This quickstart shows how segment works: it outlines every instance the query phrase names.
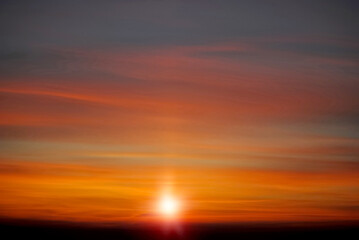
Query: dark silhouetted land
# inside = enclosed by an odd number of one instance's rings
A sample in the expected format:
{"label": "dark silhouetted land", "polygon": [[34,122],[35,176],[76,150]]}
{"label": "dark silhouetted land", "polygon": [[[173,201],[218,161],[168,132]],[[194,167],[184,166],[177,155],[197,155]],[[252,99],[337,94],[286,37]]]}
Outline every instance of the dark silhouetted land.
{"label": "dark silhouetted land", "polygon": [[152,239],[156,240],[183,239],[189,240],[204,239],[239,239],[243,240],[252,239],[305,239],[359,239],[359,222],[337,222],[315,223],[265,223],[237,224],[214,224],[188,225],[182,226],[183,231],[182,234],[173,231],[165,233],[161,227],[156,225],[150,226],[137,225],[125,226],[97,226],[86,224],[74,224],[55,222],[49,222],[10,220],[2,220],[0,226],[1,235],[6,237],[1,239],[62,239],[66,240],[79,239],[93,240],[98,239],[110,240],[113,239],[119,240]]}

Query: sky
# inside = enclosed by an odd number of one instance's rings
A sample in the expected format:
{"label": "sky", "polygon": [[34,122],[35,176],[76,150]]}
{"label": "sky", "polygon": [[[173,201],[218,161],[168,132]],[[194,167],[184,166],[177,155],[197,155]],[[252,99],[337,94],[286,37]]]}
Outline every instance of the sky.
{"label": "sky", "polygon": [[19,1],[0,2],[0,218],[102,223],[132,223],[156,221],[160,217],[153,207],[163,189],[169,189],[182,202],[181,221],[198,223],[318,221],[359,220],[359,21],[357,1],[313,1],[235,0],[219,1],[113,1],[73,0]]}

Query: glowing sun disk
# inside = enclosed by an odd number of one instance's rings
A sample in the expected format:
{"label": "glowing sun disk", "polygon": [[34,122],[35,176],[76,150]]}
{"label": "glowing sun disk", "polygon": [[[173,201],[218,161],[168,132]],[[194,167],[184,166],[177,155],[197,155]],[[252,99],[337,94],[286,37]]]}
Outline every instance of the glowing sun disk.
{"label": "glowing sun disk", "polygon": [[175,197],[169,195],[165,195],[160,199],[159,206],[159,211],[164,215],[168,216],[172,216],[176,214],[179,210],[179,204],[178,200],[174,198]]}

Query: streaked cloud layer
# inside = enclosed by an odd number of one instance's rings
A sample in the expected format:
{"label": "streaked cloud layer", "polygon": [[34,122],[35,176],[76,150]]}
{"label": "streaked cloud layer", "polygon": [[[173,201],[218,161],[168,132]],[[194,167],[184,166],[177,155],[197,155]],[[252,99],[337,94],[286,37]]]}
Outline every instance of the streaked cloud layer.
{"label": "streaked cloud layer", "polygon": [[359,181],[359,120],[358,74],[359,58],[357,2],[351,1],[233,1],[101,1],[36,1],[32,3],[4,1],[0,9],[0,28],[3,36],[0,40],[0,171],[1,185],[0,216],[4,217],[106,222],[131,222],[151,220],[156,217],[148,209],[163,185],[170,183],[185,199],[188,208],[184,213],[184,219],[195,222],[358,220]]}

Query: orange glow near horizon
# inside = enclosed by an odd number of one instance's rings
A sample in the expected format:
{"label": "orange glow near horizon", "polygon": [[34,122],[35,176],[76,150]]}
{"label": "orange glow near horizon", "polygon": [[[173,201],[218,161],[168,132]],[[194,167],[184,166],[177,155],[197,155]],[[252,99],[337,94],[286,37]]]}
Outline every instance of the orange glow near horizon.
{"label": "orange glow near horizon", "polygon": [[[173,173],[173,184],[179,192],[156,195],[159,186],[163,185],[163,174],[165,170],[160,167],[141,167],[137,166],[119,167],[109,167],[87,166],[69,164],[21,163],[1,164],[2,172],[0,179],[1,197],[0,201],[2,217],[13,218],[78,222],[87,222],[99,224],[130,222],[152,222],[161,219],[170,219],[181,215],[180,220],[184,222],[242,222],[263,221],[267,222],[298,221],[359,220],[359,215],[354,211],[348,211],[359,199],[358,195],[351,194],[352,189],[358,189],[358,175],[354,172],[347,171],[341,172],[304,173],[281,171],[270,171],[223,168],[198,168],[176,167]],[[153,215],[153,206],[145,204],[153,201],[157,202],[156,211],[160,216]],[[182,211],[183,207],[182,203],[177,196],[185,196],[186,211]]]}

